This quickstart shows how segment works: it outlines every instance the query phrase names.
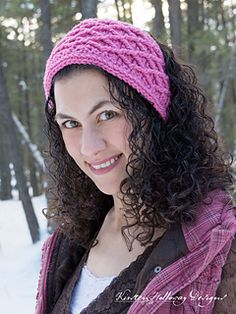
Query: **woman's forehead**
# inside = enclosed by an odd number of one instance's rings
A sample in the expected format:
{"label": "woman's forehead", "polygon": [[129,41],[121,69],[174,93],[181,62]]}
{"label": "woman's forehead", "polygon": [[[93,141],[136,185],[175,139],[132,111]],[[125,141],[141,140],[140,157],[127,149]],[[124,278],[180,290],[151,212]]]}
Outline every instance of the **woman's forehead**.
{"label": "woman's forehead", "polygon": [[77,72],[70,76],[61,79],[56,81],[54,87],[57,117],[69,111],[76,114],[80,113],[83,115],[90,115],[98,109],[102,107],[115,107],[121,109],[119,105],[111,96],[109,90],[107,78],[102,74],[97,71],[91,70],[85,70],[87,71]]}

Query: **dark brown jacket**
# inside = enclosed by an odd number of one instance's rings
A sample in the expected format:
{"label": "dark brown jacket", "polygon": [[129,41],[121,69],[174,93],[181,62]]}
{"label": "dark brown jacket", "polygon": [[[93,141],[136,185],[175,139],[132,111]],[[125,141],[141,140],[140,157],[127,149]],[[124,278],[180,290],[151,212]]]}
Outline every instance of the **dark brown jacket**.
{"label": "dark brown jacket", "polygon": [[[69,247],[68,241],[58,232],[50,237],[45,247],[48,255],[51,248],[52,251],[49,270],[46,277],[44,273],[42,286],[46,288],[46,291],[43,302],[41,298],[44,291],[39,291],[38,295],[39,303],[36,309],[36,314],[69,314],[71,296],[72,292],[80,273],[82,266],[87,254],[82,247],[78,255],[78,266],[71,270],[72,275],[60,280],[57,276],[57,271],[61,266],[67,255],[67,251]],[[217,295],[220,296],[227,294],[227,298],[222,301],[215,301],[213,314],[236,314],[236,239],[234,239],[223,270],[221,282],[217,291]],[[154,249],[155,259],[162,268],[177,260],[188,252],[187,247],[181,229],[175,226],[168,232],[166,232],[164,236]],[[117,311],[117,304],[114,304],[114,295],[108,291],[99,296],[94,304],[83,311],[83,313],[88,313],[92,314],[96,313],[127,313],[130,304],[126,304],[123,311]],[[141,290],[147,281],[151,279],[143,266],[142,271],[138,271],[138,275],[135,283],[136,291]],[[175,250],[169,250],[169,244],[172,239],[178,239]],[[108,312],[102,308],[107,302],[110,303]],[[123,283],[119,281],[116,284],[116,290]],[[123,280],[127,280],[126,275],[124,273]],[[131,272],[135,272],[135,267],[133,267]],[[98,312],[93,311],[95,307]],[[131,278],[134,275],[130,273]],[[149,268],[146,263],[146,268]]]}

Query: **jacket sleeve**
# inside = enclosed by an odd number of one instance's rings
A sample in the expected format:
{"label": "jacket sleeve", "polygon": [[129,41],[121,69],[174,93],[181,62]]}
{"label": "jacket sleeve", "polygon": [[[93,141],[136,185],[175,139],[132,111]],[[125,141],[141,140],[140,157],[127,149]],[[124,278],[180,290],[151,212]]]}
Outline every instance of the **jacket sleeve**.
{"label": "jacket sleeve", "polygon": [[36,299],[35,314],[42,314],[44,313],[43,306],[44,283],[46,279],[48,264],[50,257],[51,248],[54,242],[54,240],[56,236],[56,232],[55,232],[47,238],[43,245],[42,250],[42,254],[40,270],[38,283]]}
{"label": "jacket sleeve", "polygon": [[216,314],[223,314],[236,313],[236,238],[234,238],[225,264],[222,271],[221,282],[217,290],[216,296],[222,297],[227,296],[222,300],[217,300],[216,299],[213,313]]}

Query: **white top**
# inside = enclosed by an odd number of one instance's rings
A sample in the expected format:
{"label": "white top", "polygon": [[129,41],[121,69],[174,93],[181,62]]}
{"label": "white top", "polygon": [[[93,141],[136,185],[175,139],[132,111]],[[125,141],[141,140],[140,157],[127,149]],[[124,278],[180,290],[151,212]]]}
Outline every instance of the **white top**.
{"label": "white top", "polygon": [[81,272],[79,280],[78,280],[74,289],[73,292],[70,306],[72,314],[79,314],[83,309],[89,305],[89,303],[97,297],[111,282],[116,276],[106,277],[97,277],[88,270],[86,263],[82,268]]}

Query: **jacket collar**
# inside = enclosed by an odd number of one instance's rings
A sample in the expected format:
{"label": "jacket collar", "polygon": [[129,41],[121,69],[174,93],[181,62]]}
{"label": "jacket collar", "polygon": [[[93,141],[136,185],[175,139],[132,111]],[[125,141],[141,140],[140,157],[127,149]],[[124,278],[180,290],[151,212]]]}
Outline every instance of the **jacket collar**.
{"label": "jacket collar", "polygon": [[164,234],[161,239],[158,243],[153,249],[138,277],[136,282],[135,291],[138,293],[140,293],[152,278],[159,272],[163,269],[177,260],[181,257],[185,255],[189,252],[182,229],[180,224],[173,224]]}

